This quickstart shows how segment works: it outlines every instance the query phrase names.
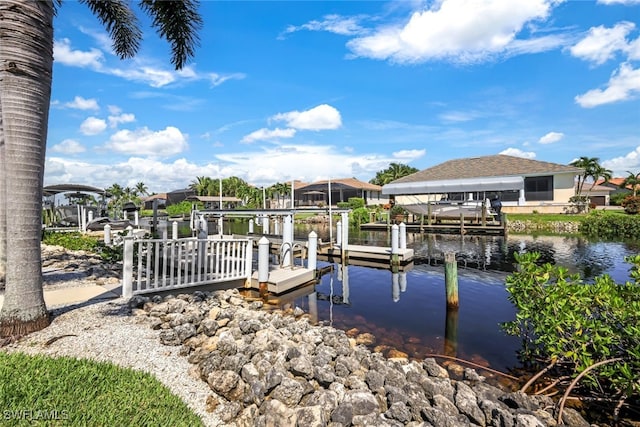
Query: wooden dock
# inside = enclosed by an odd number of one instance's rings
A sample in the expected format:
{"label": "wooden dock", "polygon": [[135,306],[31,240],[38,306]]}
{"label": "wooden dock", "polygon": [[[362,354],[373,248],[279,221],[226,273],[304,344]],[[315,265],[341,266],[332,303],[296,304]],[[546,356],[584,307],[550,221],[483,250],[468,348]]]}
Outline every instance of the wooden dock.
{"label": "wooden dock", "polygon": [[[347,248],[347,257],[349,264],[353,260],[367,260],[374,264],[381,264],[389,266],[391,262],[392,256],[390,247],[383,247],[360,245],[353,245],[349,244]],[[340,259],[342,255],[342,249],[338,246],[318,248],[318,257],[333,260]],[[414,249],[398,249],[398,260],[399,264],[406,264],[412,261],[414,256]]]}
{"label": "wooden dock", "polygon": [[[301,286],[308,284],[316,279],[316,272],[307,268],[299,266],[292,267],[277,267],[270,270],[267,281],[267,289],[270,294],[281,294]],[[252,274],[251,281],[251,288],[259,290],[258,273],[257,271]]]}
{"label": "wooden dock", "polygon": [[[421,233],[444,234],[473,235],[495,235],[502,236],[506,234],[506,228],[505,223],[488,223],[484,225],[472,222],[467,222],[463,223],[452,221],[450,222],[443,222],[431,224],[409,223],[405,224],[407,232]],[[360,225],[360,230],[379,231],[388,231],[393,224],[381,223],[368,223]]]}

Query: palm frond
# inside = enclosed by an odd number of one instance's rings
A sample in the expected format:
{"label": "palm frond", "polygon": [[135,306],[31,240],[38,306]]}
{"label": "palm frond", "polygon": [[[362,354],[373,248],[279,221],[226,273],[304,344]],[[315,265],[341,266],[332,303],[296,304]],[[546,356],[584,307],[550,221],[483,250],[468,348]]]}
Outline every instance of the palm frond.
{"label": "palm frond", "polygon": [[138,20],[126,1],[127,0],[112,0],[108,1],[100,0],[81,0],[81,3],[85,3],[100,20],[109,33],[113,42],[113,47],[116,54],[121,58],[130,58],[136,55],[139,48],[142,37],[142,33],[140,29]]}
{"label": "palm frond", "polygon": [[202,27],[203,21],[201,16],[198,11],[199,0],[140,0],[140,7],[153,19],[152,26],[157,29],[159,35],[170,43],[172,52],[171,62],[177,70],[183,68],[187,60],[195,55],[195,49],[199,44],[198,31]]}

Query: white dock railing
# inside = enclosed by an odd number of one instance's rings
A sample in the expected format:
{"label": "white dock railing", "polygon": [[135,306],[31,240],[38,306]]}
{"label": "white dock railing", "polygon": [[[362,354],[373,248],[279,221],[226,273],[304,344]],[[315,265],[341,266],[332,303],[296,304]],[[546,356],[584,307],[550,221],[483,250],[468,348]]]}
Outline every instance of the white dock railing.
{"label": "white dock railing", "polygon": [[251,281],[253,254],[252,240],[248,239],[219,239],[215,238],[203,239],[188,238],[171,240],[159,239],[137,239],[133,237],[126,237],[124,241],[123,270],[123,296],[128,297],[139,294],[167,291],[222,282],[235,281],[244,279],[246,283]]}

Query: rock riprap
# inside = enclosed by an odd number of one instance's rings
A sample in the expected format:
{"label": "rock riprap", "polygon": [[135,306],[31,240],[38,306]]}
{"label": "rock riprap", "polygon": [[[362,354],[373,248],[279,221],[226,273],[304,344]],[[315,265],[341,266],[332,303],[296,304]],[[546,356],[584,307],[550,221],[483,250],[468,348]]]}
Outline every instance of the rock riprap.
{"label": "rock riprap", "polygon": [[[160,341],[167,346],[179,346],[180,352],[192,364],[189,374],[206,382],[212,391],[208,399],[208,408],[230,426],[446,426],[455,427],[468,425],[512,427],[554,426],[554,402],[549,398],[506,391],[488,384],[475,371],[468,369],[463,380],[455,380],[433,359],[418,361],[405,358],[386,358],[349,338],[345,332],[328,326],[311,325],[306,315],[264,310],[262,301],[246,301],[236,289],[160,297],[134,296],[129,302],[134,314],[142,318],[154,329],[160,329]],[[590,426],[575,410],[565,408],[564,423],[574,426]]]}

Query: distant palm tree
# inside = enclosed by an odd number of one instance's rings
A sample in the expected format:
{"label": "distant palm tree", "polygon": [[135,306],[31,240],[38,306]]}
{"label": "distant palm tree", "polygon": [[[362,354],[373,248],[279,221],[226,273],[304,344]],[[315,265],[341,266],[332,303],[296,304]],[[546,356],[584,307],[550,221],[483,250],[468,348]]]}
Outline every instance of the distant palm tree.
{"label": "distant palm tree", "polygon": [[370,179],[370,183],[382,186],[387,184],[398,179],[412,174],[418,172],[418,169],[409,166],[404,164],[394,162],[390,164],[388,168],[383,170],[376,173],[376,177],[371,180]]}
{"label": "distant palm tree", "polygon": [[580,196],[582,193],[583,187],[587,179],[588,178],[594,176],[594,171],[600,168],[599,162],[599,158],[592,158],[583,156],[569,164],[572,166],[584,169],[583,170],[583,173],[578,176],[578,182],[576,186],[575,193],[576,196]]}
{"label": "distant palm tree", "polygon": [[140,196],[144,196],[148,194],[148,189],[144,182],[138,182],[135,187],[136,194]]}
{"label": "distant palm tree", "polygon": [[[1,0],[0,5],[0,114],[0,243],[0,278],[5,280],[4,302],[0,314],[0,337],[26,334],[46,327],[50,321],[42,290],[41,236],[43,181],[53,69],[54,16],[62,1],[54,0],[26,1],[22,0]],[[179,70],[193,54],[198,41],[197,33],[203,21],[197,11],[198,0],[157,1],[142,0],[138,3],[143,12],[152,17],[151,24],[171,46],[171,63]],[[109,31],[113,44],[113,51],[121,58],[132,58],[138,50],[142,36],[138,21],[127,0],[82,0]],[[12,195],[9,215],[8,193]]]}
{"label": "distant palm tree", "polygon": [[632,189],[632,193],[633,197],[636,197],[638,189],[640,188],[640,173],[634,174],[633,172],[627,171],[628,175],[620,185],[621,188],[631,187]]}
{"label": "distant palm tree", "polygon": [[603,179],[603,183],[607,183],[612,177],[613,172],[610,170],[605,168],[598,164],[598,165],[594,166],[590,173],[593,180],[592,184],[588,192],[590,192],[601,178]]}
{"label": "distant palm tree", "polygon": [[198,196],[205,196],[209,195],[209,189],[212,183],[212,179],[208,177],[203,176],[199,176],[190,184],[189,188],[193,190]]}

